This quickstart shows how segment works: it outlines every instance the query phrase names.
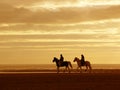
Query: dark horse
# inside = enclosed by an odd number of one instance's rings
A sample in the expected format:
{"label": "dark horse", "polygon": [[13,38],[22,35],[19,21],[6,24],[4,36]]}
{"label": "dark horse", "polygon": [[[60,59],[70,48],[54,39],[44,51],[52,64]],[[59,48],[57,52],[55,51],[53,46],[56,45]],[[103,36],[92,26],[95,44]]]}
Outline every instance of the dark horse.
{"label": "dark horse", "polygon": [[58,58],[54,57],[53,62],[56,62],[57,69],[57,73],[59,73],[59,67],[66,67],[66,71],[68,68],[68,70],[70,74],[70,70],[69,65],[72,69],[72,65],[70,61],[63,61],[60,65],[60,60]]}
{"label": "dark horse", "polygon": [[77,66],[77,71],[80,67],[80,73],[82,70],[82,66],[86,66],[86,72],[89,68],[89,72],[91,72],[92,68],[90,62],[89,61],[85,61],[85,64],[83,65],[81,64],[81,60],[77,57],[75,57],[73,61],[73,62],[77,62],[78,68]]}

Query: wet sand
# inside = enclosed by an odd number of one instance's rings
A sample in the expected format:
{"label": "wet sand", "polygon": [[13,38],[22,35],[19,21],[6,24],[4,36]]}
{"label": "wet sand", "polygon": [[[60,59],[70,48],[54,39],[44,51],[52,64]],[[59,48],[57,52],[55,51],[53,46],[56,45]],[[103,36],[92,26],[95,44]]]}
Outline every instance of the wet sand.
{"label": "wet sand", "polygon": [[96,72],[90,73],[58,73],[60,74],[54,73],[21,73],[0,73],[0,90],[120,90],[120,70],[108,70],[110,72],[105,72],[107,71],[107,69],[104,73],[99,71],[95,73]]}

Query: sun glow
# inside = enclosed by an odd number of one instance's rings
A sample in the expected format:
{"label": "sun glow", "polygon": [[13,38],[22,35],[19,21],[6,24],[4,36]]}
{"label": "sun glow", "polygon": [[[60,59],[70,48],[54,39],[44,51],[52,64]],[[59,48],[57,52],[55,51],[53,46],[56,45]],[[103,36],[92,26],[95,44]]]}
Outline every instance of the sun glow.
{"label": "sun glow", "polygon": [[30,9],[33,10],[44,9],[55,10],[59,10],[57,9],[62,8],[77,7],[84,7],[99,6],[103,6],[107,7],[104,5],[108,5],[106,6],[111,5],[120,5],[120,1],[118,0],[96,0],[98,1],[94,0],[79,0],[72,2],[73,1],[69,2],[71,1],[66,1],[63,3],[64,2],[60,2],[46,1],[38,3],[35,3],[31,5],[25,7]]}

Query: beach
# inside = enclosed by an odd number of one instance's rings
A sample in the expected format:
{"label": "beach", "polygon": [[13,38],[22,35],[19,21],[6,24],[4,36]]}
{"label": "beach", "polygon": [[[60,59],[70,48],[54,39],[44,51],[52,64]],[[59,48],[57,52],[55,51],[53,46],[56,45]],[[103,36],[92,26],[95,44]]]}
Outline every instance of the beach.
{"label": "beach", "polygon": [[0,73],[0,90],[76,90],[74,89],[79,90],[119,90],[120,88],[120,70],[98,70],[94,70],[94,72],[90,73],[75,73],[77,72],[67,73],[68,72],[64,73],[62,72],[58,73],[54,72],[50,73],[45,72],[47,73],[31,72],[26,72],[28,73],[22,72],[23,73],[18,72]]}

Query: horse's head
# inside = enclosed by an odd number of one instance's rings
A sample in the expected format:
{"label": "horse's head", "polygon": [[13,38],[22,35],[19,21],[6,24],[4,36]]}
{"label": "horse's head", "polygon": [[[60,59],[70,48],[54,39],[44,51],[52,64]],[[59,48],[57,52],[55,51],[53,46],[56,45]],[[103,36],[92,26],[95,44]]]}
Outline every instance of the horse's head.
{"label": "horse's head", "polygon": [[78,61],[80,59],[76,57],[75,57],[73,61],[74,62]]}
{"label": "horse's head", "polygon": [[55,57],[54,56],[53,62],[57,62],[59,60]]}

